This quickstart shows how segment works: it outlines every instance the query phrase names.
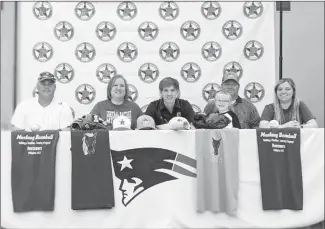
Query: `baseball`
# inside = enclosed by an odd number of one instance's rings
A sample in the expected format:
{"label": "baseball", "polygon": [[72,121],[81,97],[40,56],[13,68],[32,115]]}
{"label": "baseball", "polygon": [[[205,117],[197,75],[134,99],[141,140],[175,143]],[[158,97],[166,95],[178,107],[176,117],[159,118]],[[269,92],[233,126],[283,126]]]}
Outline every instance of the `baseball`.
{"label": "baseball", "polygon": [[270,127],[278,127],[279,125],[278,121],[276,120],[271,120],[270,123]]}
{"label": "baseball", "polygon": [[33,131],[38,131],[40,128],[40,126],[36,124],[32,124],[34,125],[31,125],[30,129]]}

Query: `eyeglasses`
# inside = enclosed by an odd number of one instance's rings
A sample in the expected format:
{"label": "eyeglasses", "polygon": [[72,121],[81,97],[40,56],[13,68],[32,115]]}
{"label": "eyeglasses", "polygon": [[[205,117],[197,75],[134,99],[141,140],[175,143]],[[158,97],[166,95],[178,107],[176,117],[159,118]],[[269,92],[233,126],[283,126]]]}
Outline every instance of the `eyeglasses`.
{"label": "eyeglasses", "polygon": [[229,103],[229,100],[214,100],[218,103]]}

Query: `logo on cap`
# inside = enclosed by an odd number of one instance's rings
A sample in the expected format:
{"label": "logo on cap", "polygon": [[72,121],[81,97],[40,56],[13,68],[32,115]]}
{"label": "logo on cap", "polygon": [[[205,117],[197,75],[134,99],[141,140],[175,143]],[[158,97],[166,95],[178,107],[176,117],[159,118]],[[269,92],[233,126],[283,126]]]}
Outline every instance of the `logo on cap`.
{"label": "logo on cap", "polygon": [[112,127],[113,125],[113,130],[130,130],[131,128],[131,121],[128,117],[124,116],[118,116],[113,119]]}
{"label": "logo on cap", "polygon": [[154,120],[151,116],[147,115],[140,115],[142,116],[138,117],[137,122],[137,129],[140,130],[149,130],[156,129],[155,125],[155,121]]}
{"label": "logo on cap", "polygon": [[44,72],[40,73],[40,75],[38,79],[38,81],[48,80],[52,80],[54,83],[56,80],[56,79],[52,73],[48,72]]}
{"label": "logo on cap", "polygon": [[239,79],[237,75],[234,73],[230,72],[230,73],[224,75],[222,81],[223,83],[228,80],[233,80],[237,82],[238,83],[239,83]]}

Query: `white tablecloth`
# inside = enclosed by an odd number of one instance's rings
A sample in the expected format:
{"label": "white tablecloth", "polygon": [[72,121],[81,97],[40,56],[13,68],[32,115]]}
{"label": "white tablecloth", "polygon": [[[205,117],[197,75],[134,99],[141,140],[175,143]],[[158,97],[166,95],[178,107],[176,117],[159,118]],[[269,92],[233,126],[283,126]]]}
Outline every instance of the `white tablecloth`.
{"label": "white tablecloth", "polygon": [[[61,132],[57,150],[55,201],[55,210],[50,212],[13,213],[11,189],[11,146],[10,132],[5,131],[1,132],[1,226],[9,228],[185,228],[250,228],[254,227],[275,228],[303,227],[324,220],[324,129],[301,129],[301,136],[302,145],[301,150],[304,196],[303,211],[284,210],[278,211],[263,211],[261,199],[259,165],[255,130],[240,130],[239,170],[240,176],[237,217],[231,217],[224,214],[216,214],[208,212],[202,214],[196,213],[196,178],[186,177],[162,183],[154,186],[139,195],[128,206],[124,206],[121,201],[122,196],[119,188],[121,181],[114,176],[115,200],[115,207],[110,210],[95,210],[77,211],[71,210],[71,171],[70,132]],[[110,132],[111,149],[120,150],[126,147],[156,147],[167,148],[195,159],[195,131],[122,131],[120,132]]]}

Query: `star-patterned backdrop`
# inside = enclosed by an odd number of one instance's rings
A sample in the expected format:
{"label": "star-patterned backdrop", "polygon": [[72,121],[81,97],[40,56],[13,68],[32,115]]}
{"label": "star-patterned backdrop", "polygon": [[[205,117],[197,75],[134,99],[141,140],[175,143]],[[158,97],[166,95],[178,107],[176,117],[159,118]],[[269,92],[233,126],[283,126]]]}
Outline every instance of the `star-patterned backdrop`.
{"label": "star-patterned backdrop", "polygon": [[222,76],[231,71],[240,77],[240,85],[239,95],[252,101],[261,113],[265,105],[272,102],[275,80],[274,2],[138,2],[133,2],[19,2],[18,21],[18,102],[26,98],[37,95],[35,88],[37,78],[40,72],[45,71],[53,72],[57,78],[57,86],[56,97],[67,102],[75,111],[77,117],[90,111],[96,102],[106,99],[106,88],[110,78],[116,74],[122,74],[127,80],[130,87],[130,98],[144,110],[151,101],[159,98],[159,80],[168,76],[176,78],[180,83],[181,98],[186,99],[192,104],[195,111],[203,110],[210,96],[220,88]]}

